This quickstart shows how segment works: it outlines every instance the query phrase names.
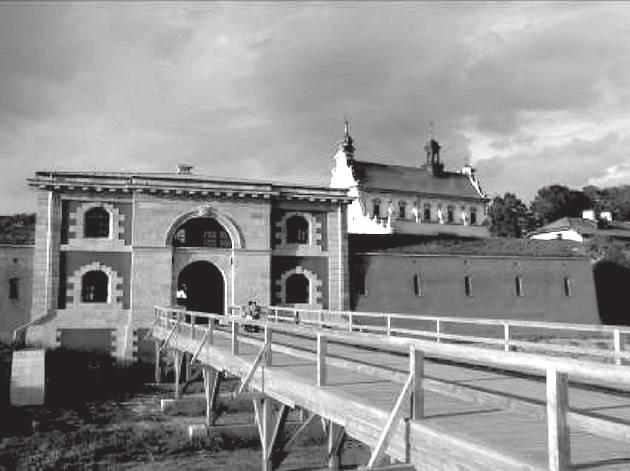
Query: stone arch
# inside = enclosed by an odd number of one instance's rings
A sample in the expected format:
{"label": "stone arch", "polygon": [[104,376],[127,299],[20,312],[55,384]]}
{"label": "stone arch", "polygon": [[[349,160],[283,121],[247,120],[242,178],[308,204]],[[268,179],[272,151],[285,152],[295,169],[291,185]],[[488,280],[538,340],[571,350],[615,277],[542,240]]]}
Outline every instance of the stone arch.
{"label": "stone arch", "polygon": [[230,237],[232,244],[232,248],[244,248],[244,239],[240,230],[233,220],[228,216],[208,206],[200,206],[176,218],[170,226],[165,236],[165,245],[169,246],[178,228],[185,223],[193,219],[206,217],[215,219],[226,231]]}
{"label": "stone arch", "polygon": [[[76,270],[68,280],[68,286],[66,290],[66,294],[67,298],[72,297],[72,305],[95,304],[106,304],[114,306],[121,306],[122,302],[123,292],[122,288],[123,284],[123,278],[112,268],[99,262],[93,262],[82,266]],[[108,290],[106,303],[83,303],[82,298],[82,283],[84,275],[92,271],[102,271],[108,278]]]}

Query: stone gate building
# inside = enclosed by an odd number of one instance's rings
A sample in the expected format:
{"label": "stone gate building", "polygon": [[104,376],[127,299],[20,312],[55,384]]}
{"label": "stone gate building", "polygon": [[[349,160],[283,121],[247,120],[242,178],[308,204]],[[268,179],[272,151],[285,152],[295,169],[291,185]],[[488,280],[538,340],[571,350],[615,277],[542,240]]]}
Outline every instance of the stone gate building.
{"label": "stone gate building", "polygon": [[243,304],[253,299],[261,303],[339,309],[348,308],[348,279],[346,223],[346,208],[349,201],[345,191],[319,187],[209,178],[191,174],[189,167],[181,166],[177,174],[39,172],[27,183],[37,189],[38,207],[33,268],[33,305],[31,319],[44,319],[29,330],[28,344],[108,351],[122,358],[132,358],[139,334],[153,323],[153,306],[174,304],[177,290],[186,289],[190,309],[223,313],[228,305]]}

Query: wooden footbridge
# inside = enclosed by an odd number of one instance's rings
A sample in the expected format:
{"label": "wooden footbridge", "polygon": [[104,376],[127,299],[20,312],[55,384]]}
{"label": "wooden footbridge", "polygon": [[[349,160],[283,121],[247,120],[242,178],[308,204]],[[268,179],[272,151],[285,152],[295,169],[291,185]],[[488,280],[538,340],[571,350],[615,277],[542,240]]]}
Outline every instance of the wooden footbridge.
{"label": "wooden footbridge", "polygon": [[[156,340],[156,352],[168,350],[175,356],[175,396],[179,395],[181,360],[203,367],[207,415],[211,413],[221,373],[240,377],[239,393],[252,398],[262,447],[262,470],[271,470],[282,452],[312,423],[321,419],[328,433],[329,469],[339,469],[341,443],[346,434],[364,443],[372,450],[365,469],[416,470],[614,470],[630,470],[630,365],[630,353],[624,347],[624,340],[630,333],[628,328],[482,319],[468,319],[390,314],[320,311],[270,308],[260,321],[241,318],[239,308],[231,308],[227,316],[158,307],[152,333]],[[308,411],[308,417],[287,442],[281,437],[288,410],[295,408]],[[547,341],[546,338],[586,339],[577,345]]]}

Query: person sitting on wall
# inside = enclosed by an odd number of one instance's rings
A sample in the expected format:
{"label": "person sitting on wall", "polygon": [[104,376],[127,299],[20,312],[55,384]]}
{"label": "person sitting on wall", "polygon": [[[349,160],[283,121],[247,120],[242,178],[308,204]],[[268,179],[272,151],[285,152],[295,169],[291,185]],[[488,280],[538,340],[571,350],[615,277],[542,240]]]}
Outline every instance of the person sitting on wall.
{"label": "person sitting on wall", "polygon": [[[261,310],[256,301],[250,300],[247,306],[243,311],[244,317],[247,319],[256,320],[260,320],[260,314]],[[249,325],[245,325],[245,331],[250,332],[257,332],[260,330],[259,326]]]}

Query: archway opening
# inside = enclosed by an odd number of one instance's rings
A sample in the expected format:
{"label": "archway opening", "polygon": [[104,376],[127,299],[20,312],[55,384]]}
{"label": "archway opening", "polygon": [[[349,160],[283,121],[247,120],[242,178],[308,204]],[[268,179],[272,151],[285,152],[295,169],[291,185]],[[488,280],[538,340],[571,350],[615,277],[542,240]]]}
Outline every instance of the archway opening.
{"label": "archway opening", "polygon": [[224,314],[225,310],[224,300],[225,283],[222,275],[218,268],[212,263],[205,261],[197,261],[189,264],[182,270],[178,276],[177,285],[177,290],[185,292],[186,297],[183,303],[188,310],[195,311],[219,314]]}

